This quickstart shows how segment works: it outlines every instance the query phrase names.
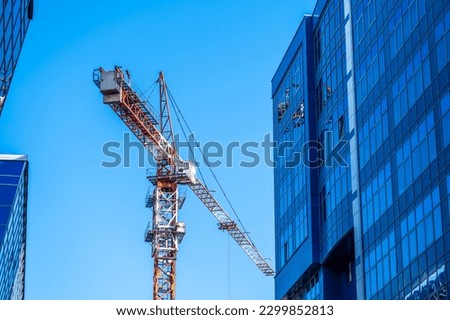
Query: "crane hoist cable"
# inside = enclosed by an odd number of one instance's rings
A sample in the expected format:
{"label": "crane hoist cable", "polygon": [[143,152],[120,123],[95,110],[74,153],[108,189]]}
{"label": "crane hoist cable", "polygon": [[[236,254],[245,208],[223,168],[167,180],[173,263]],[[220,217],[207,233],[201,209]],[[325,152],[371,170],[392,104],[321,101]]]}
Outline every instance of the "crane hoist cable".
{"label": "crane hoist cable", "polygon": [[[248,239],[254,244],[249,235],[249,233],[246,229],[241,220],[230,200],[222,185],[218,179],[208,160],[200,148],[199,150],[213,177],[220,189],[227,202],[239,223],[243,230],[247,235]],[[179,113],[184,123],[194,140],[194,145],[198,145],[198,143],[194,136],[192,131],[189,126],[185,118],[171,92],[167,86],[167,91],[172,104],[174,107],[175,113]],[[180,122],[180,126],[183,127],[183,124],[179,120],[178,115],[176,119]],[[206,183],[202,175],[201,175],[204,183]],[[192,153],[194,157],[195,161],[195,155],[196,154]],[[185,137],[187,140],[186,136]]]}
{"label": "crane hoist cable", "polygon": [[[157,80],[145,90],[144,91],[136,84],[138,83],[133,82],[133,87],[137,89],[143,100],[147,102],[149,105],[153,107],[151,103],[150,102],[150,98],[158,86],[158,80]],[[146,94],[149,90],[150,92],[147,96]],[[128,79],[131,81],[131,78]]]}
{"label": "crane hoist cable", "polygon": [[[178,122],[179,123],[184,137],[186,141],[188,141],[188,137],[186,133],[185,129],[180,119],[180,116],[176,108],[173,110],[176,112],[174,112]],[[194,162],[196,162],[195,155],[195,145],[193,147],[192,145],[188,143],[188,145],[189,151],[193,158]],[[200,167],[197,167],[198,171],[201,177],[202,182],[203,182],[207,188],[207,186],[206,182]],[[171,95],[169,90],[167,88],[167,90],[169,94],[169,100],[170,98],[172,104],[174,104],[173,99],[173,97]],[[191,132],[190,132],[193,138],[195,139]],[[197,141],[194,140],[194,141],[196,145]]]}

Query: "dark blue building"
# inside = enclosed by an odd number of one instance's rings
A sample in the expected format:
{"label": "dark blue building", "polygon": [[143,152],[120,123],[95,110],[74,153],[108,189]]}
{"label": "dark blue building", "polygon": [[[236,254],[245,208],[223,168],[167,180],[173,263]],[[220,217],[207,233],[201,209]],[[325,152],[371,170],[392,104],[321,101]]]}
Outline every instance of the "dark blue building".
{"label": "dark blue building", "polygon": [[19,299],[24,299],[25,281],[26,234],[27,206],[28,166],[27,156],[0,155],[0,300]]}
{"label": "dark blue building", "polygon": [[450,94],[450,31],[450,2],[443,0],[360,0],[319,0],[312,15],[304,17],[272,81],[274,136],[278,144],[275,173],[276,272],[275,295],[277,299],[448,299],[450,295],[450,217],[449,213],[450,167]]}

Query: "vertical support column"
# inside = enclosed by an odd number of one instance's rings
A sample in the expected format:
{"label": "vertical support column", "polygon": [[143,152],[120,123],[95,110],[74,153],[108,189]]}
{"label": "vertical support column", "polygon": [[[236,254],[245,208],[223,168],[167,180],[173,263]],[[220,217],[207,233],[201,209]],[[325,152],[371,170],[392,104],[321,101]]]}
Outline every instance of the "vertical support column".
{"label": "vertical support column", "polygon": [[[162,150],[158,150],[156,155],[157,163],[156,190],[154,194],[153,219],[153,254],[154,261],[153,296],[155,300],[175,300],[176,273],[176,261],[178,249],[179,238],[177,233],[178,221],[178,187],[177,182],[168,177],[176,171],[174,159]],[[173,132],[169,106],[169,98],[165,81],[164,75],[161,71],[159,75],[160,97],[160,131],[165,140],[174,147],[172,150],[173,154],[175,149],[173,136]]]}
{"label": "vertical support column", "polygon": [[359,170],[357,133],[356,108],[356,98],[354,74],[353,45],[352,23],[351,4],[351,0],[344,0],[345,32],[346,58],[347,74],[348,78],[347,82],[348,118],[350,137],[350,153],[351,181],[352,191],[354,198],[352,203],[354,231],[355,251],[356,286],[357,299],[364,299],[365,295],[364,290],[365,286],[364,281],[364,274],[362,254],[362,228],[359,189]]}
{"label": "vertical support column", "polygon": [[178,248],[177,226],[178,224],[178,188],[176,183],[170,182],[158,181],[154,195],[153,218],[153,250],[152,254],[154,261],[153,296],[153,300],[175,300],[176,261]]}
{"label": "vertical support column", "polygon": [[170,113],[169,102],[169,98],[163,72],[160,72],[159,75],[160,102],[160,131],[163,137],[171,144],[174,149],[176,148],[175,143],[174,145],[173,128]]}

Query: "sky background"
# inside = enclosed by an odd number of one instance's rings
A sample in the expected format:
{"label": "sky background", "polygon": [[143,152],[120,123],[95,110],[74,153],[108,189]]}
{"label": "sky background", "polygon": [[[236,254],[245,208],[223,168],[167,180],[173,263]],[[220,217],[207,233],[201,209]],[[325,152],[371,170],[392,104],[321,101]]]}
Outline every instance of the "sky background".
{"label": "sky background", "polygon": [[[144,206],[144,198],[150,185],[145,176],[145,169],[137,167],[137,152],[133,153],[131,168],[102,168],[101,163],[109,158],[102,154],[102,146],[109,141],[121,141],[128,129],[109,107],[102,104],[102,97],[92,80],[92,70],[101,66],[108,70],[119,64],[129,70],[138,86],[146,90],[155,80],[162,69],[172,93],[199,141],[217,141],[224,145],[232,141],[262,141],[265,134],[272,132],[271,80],[304,14],[312,12],[315,1],[274,0],[224,1],[177,0],[157,1],[144,0],[72,1],[38,0],[35,4],[35,14],[29,28],[0,122],[0,153],[29,154],[29,182],[26,299],[150,299],[152,295],[152,262],[149,244],[143,241],[145,227],[151,218],[151,211]],[[264,276],[228,235],[218,230],[215,219],[191,191],[180,214],[180,220],[187,223],[187,233],[179,251],[177,269],[177,299],[274,299],[273,278]],[[273,189],[273,169],[263,164],[251,169],[238,167],[240,156],[236,154],[233,168],[218,167],[215,171],[258,249],[275,264]],[[210,176],[206,182],[210,188],[216,188]],[[217,194],[218,200],[228,209],[222,196]]]}

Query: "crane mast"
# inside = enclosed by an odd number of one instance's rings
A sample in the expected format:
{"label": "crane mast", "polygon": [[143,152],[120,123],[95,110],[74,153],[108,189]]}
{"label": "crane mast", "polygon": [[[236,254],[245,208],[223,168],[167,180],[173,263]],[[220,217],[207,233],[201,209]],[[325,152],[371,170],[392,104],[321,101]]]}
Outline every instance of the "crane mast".
{"label": "crane mast", "polygon": [[270,276],[274,274],[273,270],[259,252],[247,234],[243,232],[229,216],[202,182],[196,176],[196,169],[190,161],[183,161],[176,151],[170,114],[169,97],[163,72],[159,73],[158,81],[159,87],[159,117],[158,119],[148,103],[140,98],[127,82],[121,68],[115,66],[114,70],[106,71],[102,68],[94,70],[93,80],[103,95],[103,102],[111,107],[138,139],[152,154],[156,161],[156,173],[147,175],[148,180],[154,185],[154,189],[147,202],[147,206],[153,210],[153,217],[145,233],[145,240],[151,244],[154,263],[153,288],[153,300],[175,300],[176,268],[176,263],[178,248],[185,234],[185,224],[178,221],[178,211],[182,206],[184,199],[179,196],[179,185],[188,185],[206,207],[217,219],[219,229],[227,231],[264,274]]}
{"label": "crane mast", "polygon": [[[153,215],[152,228],[147,231],[146,240],[152,244],[152,255],[154,262],[153,291],[153,300],[171,300],[175,299],[175,289],[176,261],[178,249],[178,245],[182,240],[184,233],[183,225],[178,223],[178,211],[179,207],[178,186],[176,179],[171,178],[171,175],[176,169],[173,153],[168,155],[163,151],[156,149],[157,172],[154,180],[152,180],[155,187],[153,195]],[[168,98],[166,86],[163,73],[161,72],[158,79],[160,91],[160,131],[165,140],[174,147],[173,132],[168,103]],[[170,150],[174,153],[174,148]]]}

